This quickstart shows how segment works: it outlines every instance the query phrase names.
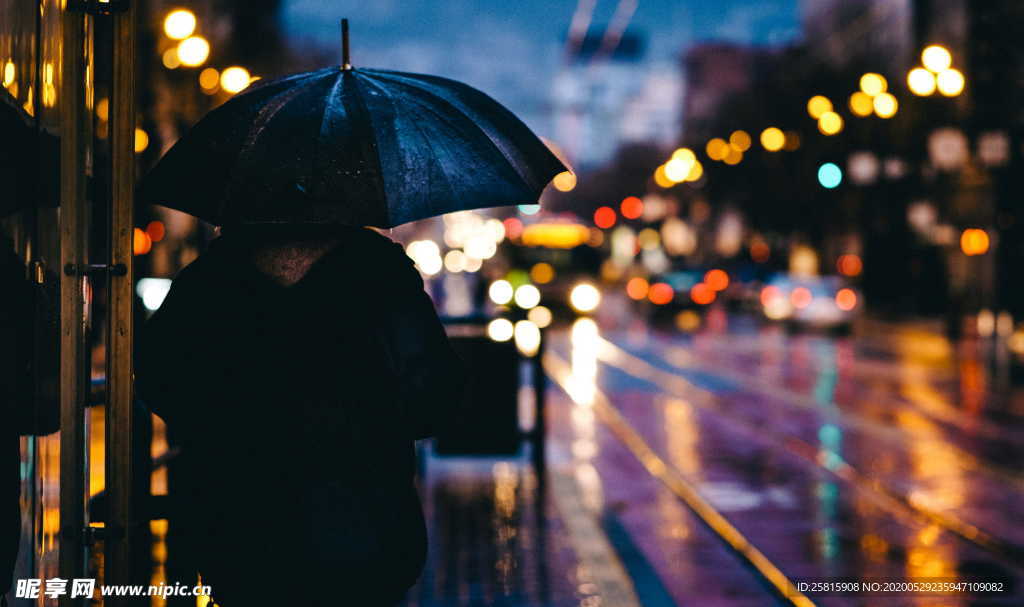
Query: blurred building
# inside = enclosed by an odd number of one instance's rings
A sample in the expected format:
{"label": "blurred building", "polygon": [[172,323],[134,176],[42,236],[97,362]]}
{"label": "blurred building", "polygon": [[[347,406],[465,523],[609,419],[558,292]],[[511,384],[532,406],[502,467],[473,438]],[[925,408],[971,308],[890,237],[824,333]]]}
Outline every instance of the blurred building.
{"label": "blurred building", "polygon": [[801,0],[800,7],[805,43],[814,58],[834,67],[843,67],[869,61],[878,62],[888,70],[904,73],[908,61],[914,53],[914,0]]}
{"label": "blurred building", "polygon": [[645,142],[668,147],[676,142],[679,132],[679,112],[683,90],[682,79],[673,65],[644,64],[644,39],[637,34],[626,32],[612,51],[608,51],[602,35],[589,35],[584,37],[562,71],[556,76],[553,89],[553,104],[556,135],[559,144],[577,171],[597,168],[607,163],[623,145],[636,142]]}
{"label": "blurred building", "polygon": [[714,124],[720,120],[723,106],[732,97],[749,92],[755,81],[755,69],[758,53],[763,52],[752,47],[729,43],[717,42],[696,45],[685,54],[683,60],[686,95],[683,104],[683,128],[687,139],[703,139],[713,136]]}

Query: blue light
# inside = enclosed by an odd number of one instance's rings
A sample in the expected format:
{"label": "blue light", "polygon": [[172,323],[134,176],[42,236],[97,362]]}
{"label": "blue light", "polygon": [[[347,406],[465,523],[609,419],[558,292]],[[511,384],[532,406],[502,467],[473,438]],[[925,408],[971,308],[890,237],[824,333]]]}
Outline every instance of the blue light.
{"label": "blue light", "polygon": [[818,170],[818,179],[820,184],[824,187],[830,189],[837,187],[842,182],[842,171],[835,163],[825,163],[820,166]]}
{"label": "blue light", "polygon": [[518,205],[519,212],[525,215],[534,215],[540,211],[540,204],[533,204],[531,205]]}

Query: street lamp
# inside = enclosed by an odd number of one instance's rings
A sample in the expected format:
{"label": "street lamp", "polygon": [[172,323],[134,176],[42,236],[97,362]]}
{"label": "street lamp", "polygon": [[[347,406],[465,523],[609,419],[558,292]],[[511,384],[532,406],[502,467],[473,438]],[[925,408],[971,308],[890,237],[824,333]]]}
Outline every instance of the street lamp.
{"label": "street lamp", "polygon": [[178,9],[170,12],[165,18],[163,25],[165,34],[170,38],[174,40],[182,40],[192,35],[195,30],[197,24],[197,20],[195,16],[191,11],[184,9]]}
{"label": "street lamp", "polygon": [[193,36],[185,39],[180,42],[177,47],[177,54],[181,64],[190,67],[197,67],[203,64],[207,60],[210,50],[210,46],[206,39],[200,36]]}
{"label": "street lamp", "polygon": [[949,50],[939,44],[933,44],[925,48],[921,54],[921,60],[923,67],[916,67],[910,70],[907,75],[907,84],[913,94],[920,96],[931,96],[936,90],[944,96],[953,97],[962,93],[965,85],[965,78],[962,72],[952,67],[952,56]]}

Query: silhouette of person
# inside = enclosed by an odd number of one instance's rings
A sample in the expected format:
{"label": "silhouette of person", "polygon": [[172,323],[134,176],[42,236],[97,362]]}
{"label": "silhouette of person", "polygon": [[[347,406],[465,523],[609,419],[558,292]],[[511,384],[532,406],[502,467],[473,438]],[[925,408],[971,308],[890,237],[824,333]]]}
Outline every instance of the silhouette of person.
{"label": "silhouette of person", "polygon": [[413,480],[415,467],[414,442],[451,423],[462,396],[462,372],[417,271],[401,246],[367,228],[255,226],[227,228],[203,255],[180,272],[163,304],[141,331],[136,376],[137,393],[165,422],[181,448],[179,481],[169,492],[187,557],[224,607],[264,605],[387,605],[396,603],[416,580],[425,560],[425,527]]}
{"label": "silhouette of person", "polygon": [[19,433],[24,430],[25,421],[32,406],[33,384],[31,375],[33,311],[34,302],[32,286],[26,279],[24,264],[14,252],[12,243],[4,236],[0,235],[0,307],[0,596],[9,591],[19,546],[20,532],[20,514]]}

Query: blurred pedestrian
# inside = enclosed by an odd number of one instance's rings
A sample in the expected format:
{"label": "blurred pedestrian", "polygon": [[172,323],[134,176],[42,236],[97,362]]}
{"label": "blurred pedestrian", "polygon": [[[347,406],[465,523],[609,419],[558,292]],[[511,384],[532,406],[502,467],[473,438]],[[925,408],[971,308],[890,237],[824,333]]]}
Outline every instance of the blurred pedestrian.
{"label": "blurred pedestrian", "polygon": [[21,526],[20,517],[19,433],[26,430],[24,421],[31,417],[33,382],[31,377],[33,310],[33,293],[31,284],[26,279],[24,263],[14,252],[12,243],[4,236],[0,235],[0,307],[0,596],[9,591],[18,550]]}
{"label": "blurred pedestrian", "polygon": [[425,561],[425,527],[414,485],[414,442],[451,423],[462,394],[461,369],[416,269],[401,247],[370,229],[334,226],[272,225],[227,228],[202,256],[180,272],[163,304],[141,331],[136,384],[138,394],[165,422],[181,448],[179,484],[172,487],[172,532],[181,531],[187,557],[224,607],[267,605],[392,605],[414,584]]}

